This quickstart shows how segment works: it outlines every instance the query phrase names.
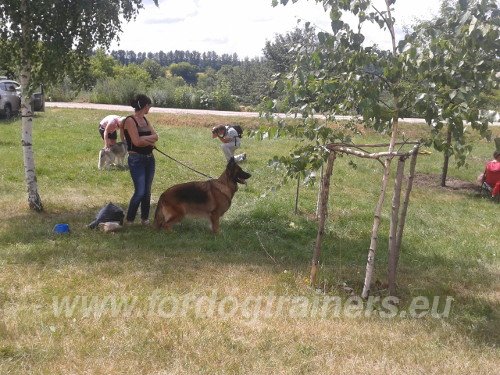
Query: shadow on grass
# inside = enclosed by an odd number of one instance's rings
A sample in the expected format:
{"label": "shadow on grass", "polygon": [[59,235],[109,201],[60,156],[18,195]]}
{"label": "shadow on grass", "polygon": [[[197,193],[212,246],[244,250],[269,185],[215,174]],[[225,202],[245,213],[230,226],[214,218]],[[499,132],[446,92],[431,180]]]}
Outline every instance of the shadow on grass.
{"label": "shadow on grass", "polygon": [[[204,262],[217,266],[236,265],[258,266],[273,275],[289,270],[302,274],[308,274],[317,229],[316,222],[297,216],[278,215],[270,208],[262,208],[246,213],[228,215],[221,223],[221,234],[216,236],[210,232],[207,221],[199,219],[187,219],[176,226],[172,232],[157,231],[151,227],[136,225],[124,228],[116,233],[106,233],[86,228],[101,207],[96,207],[74,212],[34,214],[28,213],[13,218],[7,223],[2,224],[0,259],[6,264],[19,265],[30,265],[58,269],[69,265],[77,267],[109,263],[133,262],[133,266],[149,270],[153,269],[162,275],[157,281],[161,284],[173,276],[168,271],[174,269],[193,274],[199,271],[197,265]],[[480,291],[494,290],[498,279],[486,265],[480,264],[472,257],[467,259],[433,254],[422,250],[420,246],[404,243],[398,272],[399,290],[403,305],[408,305],[414,296],[452,296],[455,300],[450,317],[445,321],[481,345],[498,345],[499,339],[497,330],[499,305],[494,299],[485,297]],[[354,235],[344,232],[336,233],[328,232],[322,247],[322,268],[320,277],[327,279],[333,285],[344,280],[359,294],[362,288],[369,238],[364,232]],[[381,234],[379,238],[375,278],[385,279],[386,275],[388,237]],[[341,219],[338,227],[345,225],[342,220],[364,225],[372,219],[370,213]],[[69,223],[72,230],[69,235],[57,235],[52,233],[53,225],[64,222]],[[113,272],[121,273],[130,272],[130,267],[124,267]],[[105,266],[99,272],[107,272]]]}
{"label": "shadow on grass", "polygon": [[[38,263],[49,265],[60,257],[66,257],[67,261],[89,263],[112,259],[123,260],[130,257],[136,259],[167,256],[176,257],[196,253],[200,256],[206,256],[221,263],[246,262],[264,264],[275,259],[278,264],[286,265],[301,264],[309,261],[312,239],[316,223],[303,220],[303,231],[297,231],[288,226],[289,222],[284,218],[262,219],[267,213],[259,212],[249,217],[243,216],[221,219],[221,233],[217,235],[212,234],[207,220],[189,218],[176,225],[172,232],[158,231],[151,226],[144,227],[139,224],[124,227],[116,233],[104,233],[98,230],[91,230],[86,227],[94,218],[100,207],[78,211],[59,213],[28,213],[10,219],[8,223],[3,223],[4,230],[0,237],[0,241],[5,244],[14,244],[22,250],[8,252],[3,257],[15,263]],[[71,230],[70,234],[55,234],[51,232],[56,223],[69,223]]]}

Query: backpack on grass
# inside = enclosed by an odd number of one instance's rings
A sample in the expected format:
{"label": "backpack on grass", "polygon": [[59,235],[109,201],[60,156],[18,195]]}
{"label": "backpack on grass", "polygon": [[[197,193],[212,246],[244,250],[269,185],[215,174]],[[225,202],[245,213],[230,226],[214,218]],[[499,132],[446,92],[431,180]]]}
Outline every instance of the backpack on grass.
{"label": "backpack on grass", "polygon": [[118,222],[123,226],[124,213],[123,209],[117,206],[110,202],[99,211],[94,221],[87,225],[88,228],[93,229],[97,227],[101,223],[113,221]]}

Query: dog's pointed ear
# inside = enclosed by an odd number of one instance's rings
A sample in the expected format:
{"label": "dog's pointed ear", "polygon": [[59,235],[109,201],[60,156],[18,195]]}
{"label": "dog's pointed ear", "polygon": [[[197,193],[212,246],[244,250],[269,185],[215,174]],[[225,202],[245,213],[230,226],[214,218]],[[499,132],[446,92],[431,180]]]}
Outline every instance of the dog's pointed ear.
{"label": "dog's pointed ear", "polygon": [[231,167],[235,165],[233,164],[236,164],[234,157],[231,157],[228,162],[227,167]]}

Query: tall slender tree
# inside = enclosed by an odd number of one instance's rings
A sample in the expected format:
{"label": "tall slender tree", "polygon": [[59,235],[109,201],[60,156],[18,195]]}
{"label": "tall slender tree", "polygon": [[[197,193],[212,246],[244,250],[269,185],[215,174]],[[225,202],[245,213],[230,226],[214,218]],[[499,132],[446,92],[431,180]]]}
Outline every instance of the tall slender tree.
{"label": "tall slender tree", "polygon": [[[76,78],[86,68],[93,48],[97,46],[108,48],[112,40],[118,37],[123,20],[130,21],[142,7],[142,0],[81,1],[77,0],[3,0],[0,4],[0,38],[11,42],[17,47],[18,55],[19,76],[22,89],[22,144],[24,159],[25,178],[27,186],[29,207],[36,211],[43,211],[43,205],[38,190],[35,168],[32,133],[33,125],[33,115],[30,99],[31,93],[39,84],[56,82],[69,73]],[[159,0],[153,0],[156,6]]]}

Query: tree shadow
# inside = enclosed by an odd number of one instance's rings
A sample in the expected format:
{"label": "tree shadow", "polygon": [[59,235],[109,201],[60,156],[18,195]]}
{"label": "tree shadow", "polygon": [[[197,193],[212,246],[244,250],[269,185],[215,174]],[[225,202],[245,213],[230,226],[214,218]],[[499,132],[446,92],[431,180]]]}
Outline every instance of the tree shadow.
{"label": "tree shadow", "polygon": [[[207,221],[199,219],[188,219],[177,225],[171,233],[139,225],[125,227],[114,234],[86,228],[101,207],[89,207],[79,210],[38,214],[34,213],[22,213],[3,223],[0,242],[13,248],[2,255],[3,260],[9,264],[32,265],[45,269],[58,269],[69,266],[84,267],[110,263],[133,262],[134,267],[157,272],[156,284],[160,285],[170,279],[173,268],[181,274],[197,274],[200,264],[208,263],[222,268],[231,265],[258,267],[265,272],[275,275],[287,270],[298,275],[308,274],[318,223],[305,217],[293,216],[293,227],[288,215],[276,215],[272,208],[260,209],[254,212],[228,215],[221,223],[222,234],[214,235],[210,232]],[[498,319],[499,303],[476,291],[493,290],[497,284],[497,276],[484,264],[479,264],[473,259],[450,258],[431,251],[422,251],[422,247],[407,241],[403,245],[398,274],[398,292],[402,300],[402,308],[407,307],[414,296],[452,296],[455,300],[452,311],[446,322],[480,345],[498,345]],[[359,295],[362,289],[368,248],[370,225],[363,233],[339,232],[337,228],[346,225],[344,221],[370,223],[373,217],[369,213],[342,218],[334,227],[328,227],[322,249],[320,278],[334,286],[328,293],[339,293],[335,287],[341,282],[347,283]],[[381,232],[378,241],[374,282],[384,282],[386,275],[388,237]],[[56,223],[68,223],[72,231],[68,234],[53,234],[52,229]],[[126,266],[114,272],[121,274],[131,271]],[[387,293],[375,285],[373,291],[382,295]]]}

